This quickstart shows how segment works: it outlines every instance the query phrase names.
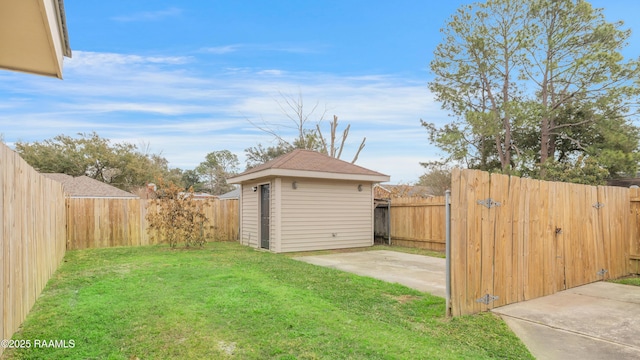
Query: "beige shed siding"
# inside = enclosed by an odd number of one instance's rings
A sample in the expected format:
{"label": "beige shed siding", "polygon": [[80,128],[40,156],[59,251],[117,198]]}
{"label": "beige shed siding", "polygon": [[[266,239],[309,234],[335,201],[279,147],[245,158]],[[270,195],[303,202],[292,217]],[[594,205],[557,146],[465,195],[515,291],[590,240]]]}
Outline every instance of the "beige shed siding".
{"label": "beige shed siding", "polygon": [[253,247],[258,247],[258,192],[253,192],[252,188],[258,184],[249,183],[242,185],[241,204],[241,243]]}
{"label": "beige shed siding", "polygon": [[[283,178],[281,184],[281,214],[280,218],[281,226],[281,238],[280,251],[284,252],[359,247],[369,246],[373,245],[373,217],[372,184],[349,181],[333,181],[327,180]],[[362,191],[357,191],[358,183],[363,185]],[[297,184],[297,189],[291,188],[294,180]]]}
{"label": "beige shed siding", "polygon": [[282,178],[275,178],[271,183],[271,187],[270,198],[271,202],[270,225],[270,250],[277,252],[281,252],[281,236],[282,232],[281,215],[281,209],[282,199],[281,195],[282,189]]}

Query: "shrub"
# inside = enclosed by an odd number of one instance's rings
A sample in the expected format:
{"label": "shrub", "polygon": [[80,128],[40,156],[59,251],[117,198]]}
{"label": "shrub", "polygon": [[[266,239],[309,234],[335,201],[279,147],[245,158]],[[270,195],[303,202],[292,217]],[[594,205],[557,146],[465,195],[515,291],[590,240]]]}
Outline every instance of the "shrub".
{"label": "shrub", "polygon": [[202,247],[211,235],[212,227],[206,225],[208,220],[205,214],[205,208],[211,205],[209,201],[194,199],[193,189],[189,187],[188,192],[171,182],[167,183],[160,179],[156,193],[156,198],[148,202],[146,219],[148,223],[147,231],[152,240],[166,242],[174,249],[183,240],[185,247],[198,246]]}

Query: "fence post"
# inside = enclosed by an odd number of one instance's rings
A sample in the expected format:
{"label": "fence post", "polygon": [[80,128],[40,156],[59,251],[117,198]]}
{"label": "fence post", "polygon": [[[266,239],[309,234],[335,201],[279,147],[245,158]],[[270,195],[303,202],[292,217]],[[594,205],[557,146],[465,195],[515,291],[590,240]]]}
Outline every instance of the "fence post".
{"label": "fence post", "polygon": [[446,290],[446,316],[450,318],[452,313],[451,304],[451,273],[450,275],[451,267],[451,228],[450,224],[451,212],[451,203],[450,205],[451,190],[446,190],[445,195],[445,232],[446,236],[445,241],[446,271],[446,278],[445,282]]}
{"label": "fence post", "polygon": [[387,205],[387,222],[388,240],[388,244],[390,247],[392,241],[391,234],[391,198],[390,198]]}

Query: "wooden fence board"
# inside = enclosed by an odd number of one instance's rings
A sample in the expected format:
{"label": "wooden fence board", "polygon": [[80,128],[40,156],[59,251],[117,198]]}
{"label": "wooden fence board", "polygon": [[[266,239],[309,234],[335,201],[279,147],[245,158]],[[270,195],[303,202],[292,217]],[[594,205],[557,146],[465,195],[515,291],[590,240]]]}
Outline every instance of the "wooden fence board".
{"label": "wooden fence board", "polygon": [[504,305],[509,297],[513,287],[510,276],[514,273],[511,269],[513,264],[512,235],[511,229],[512,219],[511,215],[512,211],[510,199],[510,190],[509,177],[504,175],[492,175],[490,180],[491,184],[490,194],[492,199],[500,203],[500,206],[491,208],[493,214],[488,225],[494,229],[493,262],[493,280],[492,288],[490,293],[498,297],[496,301],[490,303],[490,308],[498,306]]}
{"label": "wooden fence board", "polygon": [[458,168],[452,170],[451,207],[451,238],[450,251],[451,259],[450,263],[451,269],[450,275],[451,285],[451,308],[453,316],[462,315],[466,308],[463,300],[466,295],[466,244],[466,210],[467,204],[466,193],[461,187],[462,181],[462,173]]}
{"label": "wooden fence board", "polygon": [[[65,251],[65,229],[66,223],[62,185],[39,174],[14,152],[0,142],[0,239],[0,338],[9,339],[18,328],[26,316],[50,277],[60,264]],[[4,351],[0,347],[0,355]]]}
{"label": "wooden fence board", "polygon": [[[480,255],[480,273],[481,280],[480,293],[476,300],[484,296],[492,296],[496,293],[494,291],[495,237],[495,226],[496,212],[499,206],[484,206],[477,203],[478,200],[492,199],[490,201],[499,202],[498,198],[493,196],[493,194],[501,194],[501,189],[498,188],[499,182],[493,183],[488,173],[482,171],[481,176],[481,182],[478,189],[482,189],[480,196],[476,198],[476,206],[480,211],[481,220]],[[481,310],[487,310],[493,308],[493,302],[486,304],[477,302]]]}
{"label": "wooden fence board", "polygon": [[565,272],[566,251],[565,244],[565,240],[569,233],[569,228],[571,213],[569,204],[570,198],[570,186],[566,183],[556,183],[555,189],[554,210],[554,218],[553,227],[555,244],[554,244],[556,260],[555,263],[555,292],[566,289]]}
{"label": "wooden fence board", "polygon": [[569,189],[571,195],[572,203],[571,216],[565,239],[565,261],[566,287],[571,288],[577,286],[578,281],[576,273],[580,268],[584,269],[582,258],[582,248],[578,245],[585,240],[582,230],[585,226],[586,222],[586,215],[584,212],[584,203],[582,193],[579,191],[581,187],[575,184],[570,184]]}
{"label": "wooden fence board", "polygon": [[541,296],[542,292],[543,271],[542,264],[542,245],[540,227],[540,214],[538,210],[541,208],[540,193],[540,182],[536,180],[527,179],[528,187],[527,192],[526,225],[526,236],[525,255],[526,259],[525,286],[525,298],[526,300]]}
{"label": "wooden fence board", "polygon": [[[147,232],[147,225],[146,216],[148,200],[140,199],[86,198],[68,198],[66,202],[69,227],[67,235],[69,249],[97,248],[119,246],[137,246],[154,244]],[[205,211],[210,224],[216,228],[215,233],[219,234],[216,240],[228,241],[237,240],[239,229],[239,209],[237,200],[212,200],[212,207],[207,207]]]}
{"label": "wooden fence board", "polygon": [[[391,232],[392,244],[403,246],[420,248],[439,251],[445,251],[445,201],[444,197],[423,198],[412,197],[414,198],[395,198],[391,200],[390,228]],[[378,222],[384,220],[380,215],[375,221]]]}
{"label": "wooden fence board", "polygon": [[617,210],[631,205],[630,192],[623,188],[605,187],[600,187],[598,192],[602,194],[602,200],[600,200],[604,205],[601,216],[601,226],[604,240],[603,245],[603,250],[604,264],[601,266],[607,271],[604,275],[604,279],[615,278],[627,275],[629,271],[627,267],[630,247],[633,241],[631,234],[633,226],[633,220],[630,216],[629,212],[621,212]]}
{"label": "wooden fence board", "polygon": [[483,296],[482,269],[482,227],[483,223],[482,218],[483,209],[481,205],[478,205],[477,201],[487,199],[489,195],[488,187],[489,183],[489,173],[477,171],[469,171],[469,180],[467,184],[468,203],[467,214],[468,221],[467,236],[467,295],[466,302],[468,307],[472,308],[474,312],[478,312],[482,310],[482,305],[478,300]]}
{"label": "wooden fence board", "polygon": [[555,293],[555,249],[552,213],[553,204],[556,195],[555,190],[555,183],[542,181],[540,184],[540,198],[541,202],[540,215],[540,227],[541,233],[543,273],[542,284],[542,296]]}
{"label": "wooden fence board", "polygon": [[628,250],[630,254],[628,261],[628,272],[632,274],[640,274],[640,188],[629,189],[629,196],[630,202],[628,218],[631,225],[629,230],[630,244],[628,244]]}
{"label": "wooden fence board", "polygon": [[602,260],[602,249],[603,235],[601,230],[599,218],[605,210],[596,208],[599,201],[597,187],[593,186],[586,186],[587,200],[586,207],[588,210],[589,215],[588,222],[589,227],[586,229],[588,241],[587,244],[587,248],[588,270],[582,274],[587,275],[580,281],[584,284],[600,280],[598,273],[599,270],[603,269]]}
{"label": "wooden fence board", "polygon": [[[605,187],[598,187],[598,202],[605,204],[605,207],[601,209],[602,214],[599,218],[599,225],[602,239],[601,246],[602,259],[599,262],[599,268],[603,269],[607,269],[607,273],[603,274],[602,279],[609,279],[612,272],[617,272],[612,269],[612,266],[615,266],[615,261],[612,257],[615,250],[617,241],[611,239],[621,235],[621,234],[616,231],[615,219],[611,218],[611,212],[610,210],[616,201],[616,193]],[[614,235],[609,237],[608,234]]]}
{"label": "wooden fence board", "polygon": [[[451,312],[454,316],[473,313],[494,307],[551,294],[558,291],[607,278],[624,276],[631,271],[640,271],[640,224],[640,192],[622,188],[600,187],[550,182],[488,174],[472,170],[457,170],[452,173],[451,254]],[[489,198],[502,204],[498,207],[487,208],[478,205],[477,201]],[[497,299],[488,305],[481,305],[475,300],[486,295],[497,295]],[[606,274],[598,273],[602,269],[608,270]],[[601,202],[605,207],[593,206]]]}
{"label": "wooden fence board", "polygon": [[513,300],[521,301],[525,301],[525,275],[526,269],[525,248],[526,244],[525,237],[525,227],[526,221],[525,216],[527,204],[523,195],[527,193],[527,183],[519,178],[511,178],[510,183],[514,184],[514,190],[510,198],[515,201],[514,205],[513,220],[513,240],[515,244],[514,249],[514,260],[516,263],[513,267],[516,272],[515,277],[516,282],[514,283],[516,296]]}

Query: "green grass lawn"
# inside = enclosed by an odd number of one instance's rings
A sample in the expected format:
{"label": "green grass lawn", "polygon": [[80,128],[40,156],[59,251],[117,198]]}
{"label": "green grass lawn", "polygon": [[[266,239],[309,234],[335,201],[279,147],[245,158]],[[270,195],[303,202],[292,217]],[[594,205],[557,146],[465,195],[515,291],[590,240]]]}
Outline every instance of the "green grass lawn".
{"label": "green grass lawn", "polygon": [[14,339],[35,340],[74,340],[74,348],[53,348],[7,349],[3,356],[7,359],[342,359],[472,359],[493,358],[528,359],[532,358],[524,346],[500,319],[488,313],[446,320],[444,299],[436,297],[397,285],[296,261],[285,256],[255,250],[233,243],[213,243],[200,250],[174,250],[161,246],[68,251],[62,266],[52,278]]}
{"label": "green grass lawn", "polygon": [[639,286],[640,286],[640,276],[636,275],[631,275],[633,276],[630,276],[618,279],[610,280],[611,282],[628,285]]}

